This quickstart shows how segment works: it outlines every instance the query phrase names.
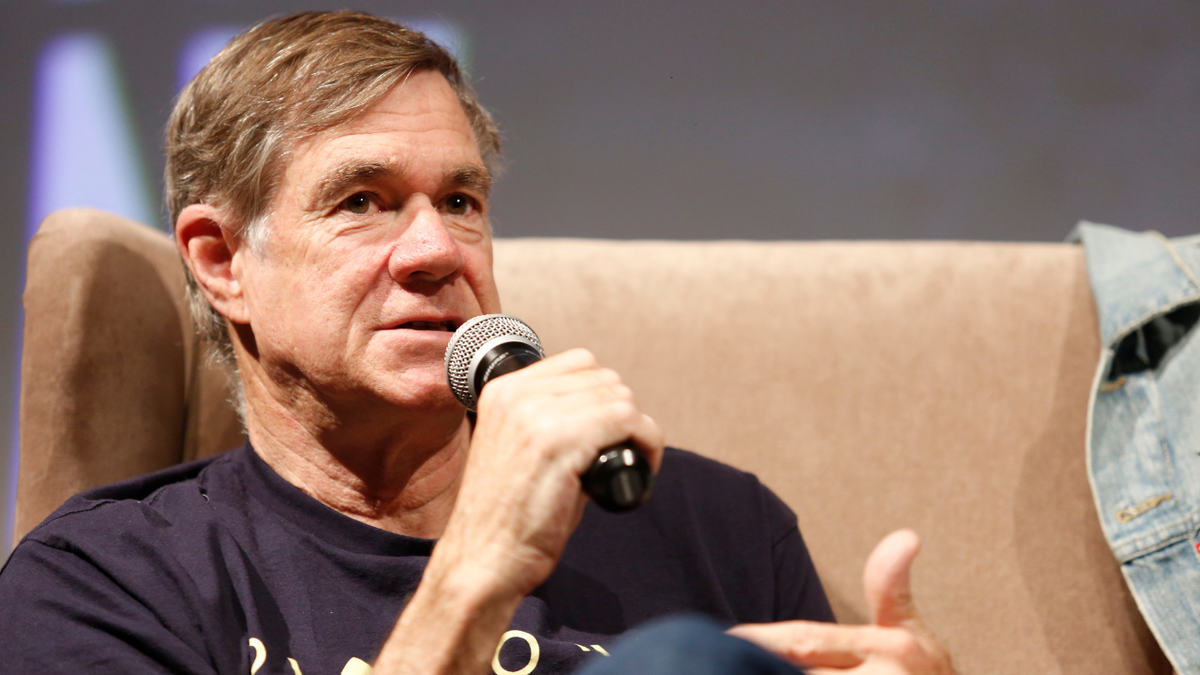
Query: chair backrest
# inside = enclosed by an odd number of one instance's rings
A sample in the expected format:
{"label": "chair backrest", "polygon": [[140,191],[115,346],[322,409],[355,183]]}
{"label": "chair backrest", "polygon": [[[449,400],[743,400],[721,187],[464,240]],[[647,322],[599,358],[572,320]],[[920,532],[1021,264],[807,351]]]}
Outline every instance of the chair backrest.
{"label": "chair backrest", "polygon": [[19,432],[20,458],[14,532],[18,540],[68,497],[78,491],[220,452],[240,443],[241,426],[227,401],[224,373],[207,365],[186,306],[184,272],[173,244],[162,232],[103,212],[87,209],[70,209],[50,215],[30,242],[24,298],[25,321],[22,350]]}
{"label": "chair backrest", "polygon": [[[584,345],[623,375],[672,442],[755,472],[795,509],[836,612],[844,622],[869,619],[859,584],[863,561],[877,539],[894,527],[914,526],[926,541],[913,575],[918,603],[965,673],[1164,673],[1171,672],[1134,605],[1099,528],[1083,464],[1088,392],[1099,353],[1095,312],[1078,247],[1053,244],[883,243],[610,242],[579,240],[501,240],[496,243],[496,274],[506,310],[530,322],[551,352]],[[72,211],[51,217],[31,245],[23,374],[18,532],[23,532],[75,490],[210,453],[237,442],[237,422],[225,402],[220,373],[204,368],[182,299],[183,278],[173,248],[162,234],[94,211]]]}

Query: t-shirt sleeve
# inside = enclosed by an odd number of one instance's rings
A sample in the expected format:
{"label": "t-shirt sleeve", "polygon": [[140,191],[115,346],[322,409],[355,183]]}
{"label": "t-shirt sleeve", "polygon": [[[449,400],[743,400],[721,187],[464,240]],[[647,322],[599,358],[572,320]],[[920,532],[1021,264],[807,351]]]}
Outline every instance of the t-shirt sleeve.
{"label": "t-shirt sleeve", "polygon": [[[179,636],[167,628],[157,613],[137,598],[120,578],[97,567],[82,553],[26,539],[12,554],[0,575],[0,667],[4,672],[50,674],[144,674],[213,675],[218,667]],[[128,556],[137,556],[137,551],[127,551]]]}
{"label": "t-shirt sleeve", "polygon": [[776,597],[775,620],[805,619],[832,622],[836,621],[820,581],[804,543],[798,528],[794,527],[773,545],[773,559],[776,582]]}
{"label": "t-shirt sleeve", "polygon": [[800,619],[836,622],[813,562],[799,529],[796,516],[785,503],[764,487],[766,507],[772,522],[772,560],[775,579],[775,597],[774,620],[779,621]]}

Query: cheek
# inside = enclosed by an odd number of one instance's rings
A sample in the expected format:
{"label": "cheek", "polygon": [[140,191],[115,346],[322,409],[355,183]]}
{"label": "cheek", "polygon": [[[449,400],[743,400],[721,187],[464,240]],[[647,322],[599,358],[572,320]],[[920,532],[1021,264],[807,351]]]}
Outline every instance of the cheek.
{"label": "cheek", "polygon": [[483,313],[495,313],[500,312],[500,303],[498,290],[496,286],[493,271],[491,250],[490,249],[470,249],[464,254],[466,258],[466,267],[464,276]]}
{"label": "cheek", "polygon": [[355,253],[327,251],[325,255],[306,256],[300,264],[274,267],[263,277],[257,302],[262,330],[282,344],[286,342],[291,346],[323,344],[346,333],[356,312],[372,289],[374,276],[369,265],[369,256],[361,251]]}
{"label": "cheek", "polygon": [[376,288],[381,277],[386,276],[387,264],[386,248],[363,245],[341,246],[336,241],[309,252],[303,263],[292,272],[292,292],[298,297],[302,296],[314,303],[313,309],[320,312],[327,310],[344,311],[347,304],[353,306],[358,304]]}

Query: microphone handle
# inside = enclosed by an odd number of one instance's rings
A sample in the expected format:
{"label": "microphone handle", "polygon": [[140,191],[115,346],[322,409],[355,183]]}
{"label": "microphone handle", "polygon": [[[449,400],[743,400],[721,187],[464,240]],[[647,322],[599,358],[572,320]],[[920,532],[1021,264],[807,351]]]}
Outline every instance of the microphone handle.
{"label": "microphone handle", "polygon": [[[602,450],[581,478],[583,489],[595,503],[605,510],[614,513],[621,513],[633,510],[649,498],[653,487],[653,475],[649,463],[641,452],[628,441]],[[496,347],[483,357],[476,372],[476,392],[481,391],[483,386],[493,378],[521,369],[541,359],[541,355],[525,345],[511,343]]]}
{"label": "microphone handle", "polygon": [[601,452],[581,478],[583,489],[595,503],[605,510],[614,513],[622,513],[635,509],[648,499],[652,491],[654,478],[648,460],[631,443],[625,442],[607,448]]}

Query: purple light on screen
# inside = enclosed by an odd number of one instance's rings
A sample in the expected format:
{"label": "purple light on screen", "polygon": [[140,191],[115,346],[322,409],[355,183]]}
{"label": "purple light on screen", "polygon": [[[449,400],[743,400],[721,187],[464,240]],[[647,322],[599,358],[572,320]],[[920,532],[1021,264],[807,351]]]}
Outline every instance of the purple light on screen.
{"label": "purple light on screen", "polygon": [[53,210],[73,206],[88,206],[103,209],[150,225],[158,222],[138,150],[137,140],[112,51],[104,37],[90,33],[70,33],[53,38],[43,50],[37,66],[27,236],[32,236],[41,220]]}
{"label": "purple light on screen", "polygon": [[177,70],[177,90],[181,90],[230,40],[244,29],[236,26],[223,25],[206,27],[195,32],[190,36],[180,52]]}
{"label": "purple light on screen", "polygon": [[398,23],[425,34],[428,38],[444,48],[456,59],[463,70],[469,70],[469,46],[464,34],[452,23],[440,18],[415,18],[413,19],[392,19]]}

